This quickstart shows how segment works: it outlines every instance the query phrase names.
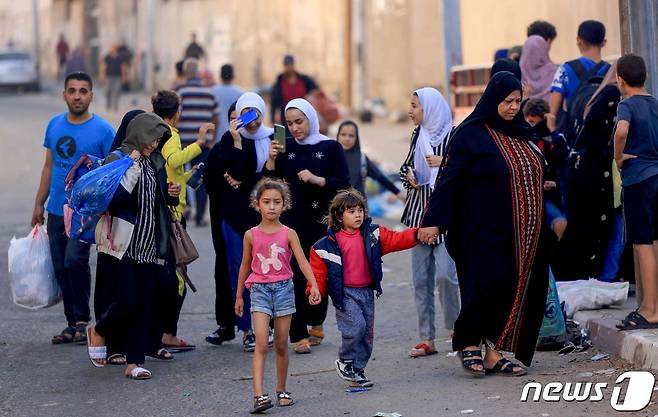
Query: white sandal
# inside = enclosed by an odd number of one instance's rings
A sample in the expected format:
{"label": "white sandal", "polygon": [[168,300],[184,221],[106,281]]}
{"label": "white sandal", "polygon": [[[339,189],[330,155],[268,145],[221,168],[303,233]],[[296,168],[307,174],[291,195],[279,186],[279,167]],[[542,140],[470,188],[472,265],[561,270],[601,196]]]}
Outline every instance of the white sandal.
{"label": "white sandal", "polygon": [[88,356],[93,366],[97,368],[101,368],[105,366],[105,363],[100,363],[97,361],[106,361],[107,357],[107,353],[106,346],[90,346],[91,340],[90,332],[91,326],[86,328],[87,340],[87,344]]}
{"label": "white sandal", "polygon": [[152,375],[150,371],[144,368],[140,367],[136,367],[131,370],[130,375],[126,375],[126,377],[135,380],[146,380],[151,379]]}

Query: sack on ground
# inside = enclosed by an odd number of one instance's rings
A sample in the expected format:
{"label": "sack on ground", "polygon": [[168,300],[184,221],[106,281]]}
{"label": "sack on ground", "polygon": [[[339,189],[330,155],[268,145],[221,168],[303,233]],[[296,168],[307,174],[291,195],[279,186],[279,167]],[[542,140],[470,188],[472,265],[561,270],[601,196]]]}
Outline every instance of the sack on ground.
{"label": "sack on ground", "polygon": [[560,300],[564,302],[568,318],[572,318],[577,311],[599,309],[614,305],[622,305],[627,300],[629,287],[629,282],[618,282],[608,283],[593,279],[584,280],[557,282],[557,288]]}
{"label": "sack on ground", "polygon": [[561,348],[567,340],[567,332],[564,314],[563,314],[555,280],[551,271],[549,274],[549,285],[543,320],[540,330],[537,346],[537,350],[555,350]]}
{"label": "sack on ground", "polygon": [[49,246],[48,238],[45,226],[37,225],[28,236],[18,239],[12,238],[8,252],[8,258],[9,278],[13,301],[17,305],[30,309],[38,309],[53,306],[61,300],[61,292],[55,276]]}

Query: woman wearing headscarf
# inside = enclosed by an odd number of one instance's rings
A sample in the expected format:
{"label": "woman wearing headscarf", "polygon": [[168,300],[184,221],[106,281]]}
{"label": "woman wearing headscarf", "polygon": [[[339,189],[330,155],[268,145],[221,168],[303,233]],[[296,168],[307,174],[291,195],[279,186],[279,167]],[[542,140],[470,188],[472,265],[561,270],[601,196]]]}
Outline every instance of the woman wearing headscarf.
{"label": "woman wearing headscarf", "polygon": [[[257,112],[259,118],[245,126],[240,126],[239,118],[229,122],[229,131],[222,136],[213,160],[208,162],[210,171],[203,176],[207,178],[212,176],[217,184],[210,184],[214,191],[220,193],[222,225],[221,226],[232,292],[236,293],[238,276],[243,253],[243,236],[246,231],[260,222],[260,216],[250,206],[250,196],[254,186],[262,176],[263,167],[267,159],[273,133],[273,129],[263,124],[266,107],[262,98],[256,93],[248,92],[241,95],[236,104],[236,114],[240,116],[253,109]],[[239,331],[243,331],[243,345],[245,351],[252,352],[255,348],[255,338],[252,330],[250,314],[246,314],[235,319]],[[229,340],[235,336],[232,324],[230,328],[224,329],[222,339]],[[249,308],[250,300],[249,292],[243,294],[246,312]]]}
{"label": "woman wearing headscarf", "polygon": [[[97,320],[96,325],[88,327],[89,353],[93,365],[101,368],[105,363],[105,340],[108,336],[119,334],[125,336],[126,376],[135,379],[150,379],[151,372],[141,367],[146,353],[153,349],[152,341],[162,336],[153,319],[154,296],[158,279],[165,273],[163,266],[166,259],[170,258],[172,253],[169,241],[171,222],[167,206],[178,204],[178,192],[167,184],[165,161],[159,151],[170,136],[170,129],[161,118],[151,113],[139,114],[128,124],[127,135],[120,148],[120,152],[133,158],[134,163],[124,175],[109,207],[109,215],[100,220],[96,229],[96,242],[98,251],[114,258],[112,263],[106,266],[111,268],[116,282],[116,297]],[[110,162],[120,157],[112,153],[105,161]]]}
{"label": "woman wearing headscarf", "polygon": [[512,59],[507,58],[503,58],[495,61],[490,71],[490,77],[493,77],[497,72],[507,71],[513,73],[517,79],[522,80],[522,71],[520,66],[518,62]]}
{"label": "woman wearing headscarf", "polygon": [[[408,193],[401,222],[409,227],[419,227],[424,212],[438,173],[452,126],[452,113],[447,103],[439,91],[433,88],[421,88],[412,94],[408,115],[416,126],[412,134],[409,152],[400,170],[400,178]],[[436,337],[435,318],[435,285],[438,283],[445,328],[451,332],[459,311],[459,293],[455,264],[448,254],[442,239],[437,244],[429,245],[417,245],[412,250],[412,275],[415,303],[417,311],[420,340],[409,352],[410,357],[428,356],[437,353],[434,341]]]}
{"label": "woman wearing headscarf", "polygon": [[552,62],[549,56],[550,45],[542,36],[536,35],[532,35],[527,38],[523,46],[523,51],[521,55],[520,64],[523,85],[526,86],[527,98],[539,98],[548,101],[550,94],[549,90],[558,66]]}
{"label": "woman wearing headscarf", "polygon": [[[236,318],[234,310],[234,295],[229,274],[224,237],[222,230],[223,217],[222,212],[223,191],[226,181],[221,155],[221,139],[216,143],[209,153],[204,170],[203,181],[207,191],[209,199],[211,232],[215,258],[214,276],[215,282],[215,313],[217,328],[205,338],[207,342],[216,345],[235,339],[235,332]],[[233,120],[237,118],[236,107],[237,101],[230,105],[227,114],[227,125]]]}
{"label": "woman wearing headscarf", "polygon": [[385,188],[392,193],[399,199],[404,202],[405,196],[381,171],[368,157],[361,149],[359,131],[357,124],[351,120],[347,120],[342,122],[339,126],[337,134],[337,139],[343,148],[348,168],[350,179],[350,185],[365,196],[365,183],[367,176],[379,182]]}
{"label": "woman wearing headscarf", "polygon": [[[285,212],[282,221],[298,233],[302,248],[307,254],[315,242],[326,234],[326,226],[323,222],[329,208],[330,202],[339,190],[349,188],[349,174],[341,145],[320,133],[317,113],[310,103],[303,99],[293,99],[286,105],[285,116],[288,129],[292,136],[286,139],[285,153],[280,153],[280,147],[276,142],[272,142],[265,170],[265,175],[272,175],[283,179],[289,183],[293,201],[292,209]],[[306,280],[297,263],[293,262],[295,301],[297,312],[293,314],[289,338],[295,345],[295,353],[311,353],[311,345],[319,345],[324,337],[322,326],[328,309],[326,296],[318,306],[310,306],[306,296]],[[309,332],[308,326],[312,326]]]}
{"label": "woman wearing headscarf", "polygon": [[[453,350],[460,351],[463,369],[477,377],[493,372],[509,375],[524,375],[524,368],[502,357],[500,351],[514,352],[516,358],[528,367],[531,363],[543,315],[548,285],[548,268],[541,245],[549,234],[542,231],[543,206],[544,158],[534,143],[535,137],[521,114],[522,89],[520,81],[510,72],[499,72],[492,78],[472,114],[459,125],[451,137],[446,158],[424,217],[419,235],[420,241],[431,242],[441,233],[447,233],[448,249],[457,265],[461,297],[461,310],[454,329]],[[482,356],[481,345],[485,343],[486,355]]]}
{"label": "woman wearing headscarf", "polygon": [[[96,277],[94,292],[94,312],[96,319],[100,318],[109,305],[116,299],[116,295],[117,287],[114,274],[115,272],[114,265],[116,258],[100,251],[97,258]],[[115,337],[110,336],[106,338],[107,355],[107,363],[115,365],[124,365],[126,359],[122,344],[122,338],[120,334]],[[116,132],[114,140],[111,147],[111,151],[117,150],[126,137],[128,125],[136,116],[145,112],[139,109],[128,111],[123,117],[119,127]]]}

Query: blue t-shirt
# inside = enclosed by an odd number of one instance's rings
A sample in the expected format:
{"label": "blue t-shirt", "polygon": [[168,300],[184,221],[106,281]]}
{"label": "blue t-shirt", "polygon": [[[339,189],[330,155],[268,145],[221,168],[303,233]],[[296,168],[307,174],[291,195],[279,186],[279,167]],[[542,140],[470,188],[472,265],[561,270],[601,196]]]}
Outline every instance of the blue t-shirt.
{"label": "blue t-shirt", "polygon": [[[550,90],[550,92],[560,92],[568,104],[579,86],[581,81],[579,79],[577,74],[571,66],[565,63],[559,66],[554,77]],[[585,57],[579,57],[578,60],[583,66],[586,72],[590,71],[596,66],[597,62]],[[609,65],[605,65],[596,73],[602,76],[609,70]]]}
{"label": "blue t-shirt", "polygon": [[68,121],[66,112],[53,117],[49,122],[46,131],[43,146],[51,150],[53,161],[50,186],[49,200],[46,210],[53,215],[63,216],[63,206],[66,202],[66,196],[64,188],[66,176],[72,167],[84,153],[103,158],[109,153],[115,133],[111,125],[99,116],[93,114],[91,119],[81,124],[73,124]]}
{"label": "blue t-shirt", "polygon": [[637,156],[637,158],[629,159],[624,162],[622,169],[622,182],[624,186],[636,184],[658,174],[658,100],[649,95],[634,95],[620,102],[618,106],[617,119],[629,122],[629,130],[624,151],[625,153]]}

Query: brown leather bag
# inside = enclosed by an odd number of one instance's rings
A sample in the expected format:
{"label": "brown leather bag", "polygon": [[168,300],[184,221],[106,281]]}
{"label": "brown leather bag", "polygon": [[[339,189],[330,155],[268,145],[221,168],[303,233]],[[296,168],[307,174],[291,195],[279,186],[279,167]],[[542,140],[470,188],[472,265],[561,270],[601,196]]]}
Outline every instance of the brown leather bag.
{"label": "brown leather bag", "polygon": [[199,258],[199,254],[189,235],[182,225],[177,219],[173,213],[171,216],[172,223],[170,239],[175,257],[177,266],[184,266],[189,264]]}

